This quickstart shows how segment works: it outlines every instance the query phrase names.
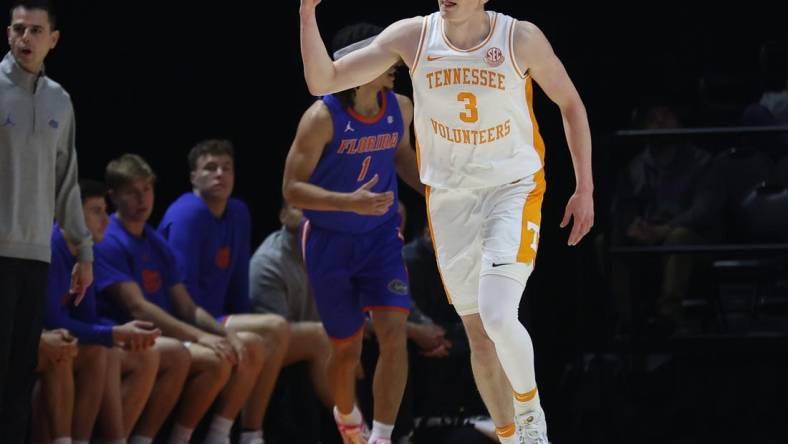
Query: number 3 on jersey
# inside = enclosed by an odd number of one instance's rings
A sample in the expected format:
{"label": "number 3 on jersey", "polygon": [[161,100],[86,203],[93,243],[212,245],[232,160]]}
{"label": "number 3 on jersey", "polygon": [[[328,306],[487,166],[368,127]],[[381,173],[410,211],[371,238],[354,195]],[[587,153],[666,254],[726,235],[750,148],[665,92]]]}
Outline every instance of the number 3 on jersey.
{"label": "number 3 on jersey", "polygon": [[465,111],[459,113],[459,117],[463,122],[470,123],[474,123],[478,120],[478,116],[477,101],[476,97],[473,93],[467,92],[460,92],[457,96],[457,100],[465,104]]}
{"label": "number 3 on jersey", "polygon": [[358,182],[364,181],[365,178],[367,174],[371,160],[371,155],[369,155],[363,160],[361,168],[359,175],[357,179]]}

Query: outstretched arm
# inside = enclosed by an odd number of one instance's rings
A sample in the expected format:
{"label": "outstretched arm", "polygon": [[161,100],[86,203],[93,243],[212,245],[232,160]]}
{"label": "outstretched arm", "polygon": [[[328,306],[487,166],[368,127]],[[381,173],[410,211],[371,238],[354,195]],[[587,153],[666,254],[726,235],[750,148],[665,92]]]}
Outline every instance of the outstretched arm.
{"label": "outstretched arm", "polygon": [[136,282],[120,282],[107,287],[104,291],[108,296],[132,318],[150,322],[160,329],[165,335],[185,341],[197,342],[203,332],[187,323],[177,319],[161,308],[147,300]]}
{"label": "outstretched arm", "polygon": [[300,8],[300,23],[301,53],[304,66],[305,77],[310,93],[316,96],[337,92],[368,83],[382,74],[401,59],[410,66],[417,48],[422,22],[421,18],[412,18],[399,21],[386,28],[371,44],[348,55],[337,61],[332,60],[320,35],[316,18],[316,7],[320,0],[302,0]]}
{"label": "outstretched arm", "polygon": [[516,24],[514,47],[517,64],[537,82],[548,97],[559,106],[563,120],[564,129],[573,164],[576,181],[576,190],[569,200],[560,226],[565,227],[573,219],[572,229],[568,241],[568,245],[575,245],[586,235],[593,225],[594,216],[593,199],[593,183],[591,161],[591,134],[585,108],[579,94],[561,62],[555,54],[544,34],[532,23],[520,21]]}

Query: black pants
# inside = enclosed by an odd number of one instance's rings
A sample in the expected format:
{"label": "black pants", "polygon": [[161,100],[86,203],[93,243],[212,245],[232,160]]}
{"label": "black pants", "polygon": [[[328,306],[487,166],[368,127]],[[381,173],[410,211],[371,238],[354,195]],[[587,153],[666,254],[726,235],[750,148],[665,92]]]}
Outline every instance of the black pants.
{"label": "black pants", "polygon": [[32,388],[35,381],[35,369],[37,365],[38,347],[42,327],[43,307],[47,286],[48,264],[39,261],[0,257],[0,439],[4,443],[13,444],[25,442],[31,405]]}

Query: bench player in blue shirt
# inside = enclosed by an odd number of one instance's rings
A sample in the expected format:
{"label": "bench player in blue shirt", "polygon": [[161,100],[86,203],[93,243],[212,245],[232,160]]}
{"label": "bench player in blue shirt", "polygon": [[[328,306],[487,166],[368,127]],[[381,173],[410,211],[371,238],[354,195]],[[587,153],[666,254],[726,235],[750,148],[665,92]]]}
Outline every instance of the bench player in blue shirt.
{"label": "bench player in blue shirt", "polygon": [[183,281],[182,273],[176,263],[175,254],[167,243],[147,222],[153,209],[155,173],[139,155],[125,154],[107,164],[106,176],[110,197],[117,211],[111,218],[106,237],[96,249],[96,287],[112,304],[106,310],[115,320],[140,319],[152,322],[167,336],[179,340],[186,346],[191,357],[190,375],[181,397],[170,444],[186,444],[199,421],[216,399],[213,418],[205,442],[224,442],[228,437],[233,421],[245,403],[262,367],[263,343],[258,336],[226,329],[212,316],[193,301]]}
{"label": "bench player in blue shirt", "polygon": [[[159,354],[153,347],[160,331],[147,322],[135,321],[120,325],[100,319],[97,313],[94,287],[89,287],[79,305],[73,305],[74,295],[71,291],[71,272],[77,260],[75,244],[64,237],[60,224],[54,224],[51,241],[52,257],[48,273],[47,298],[44,309],[44,325],[47,330],[65,329],[78,340],[79,352],[74,363],[74,411],[71,434],[75,442],[86,442],[90,439],[96,419],[103,439],[113,443],[127,438],[140,415],[155,382],[159,361]],[[108,224],[105,199],[106,187],[97,181],[79,180],[84,220],[95,244],[102,240]],[[58,410],[67,410],[66,405],[59,405]]]}
{"label": "bench player in blue shirt", "polygon": [[209,139],[196,144],[188,154],[192,191],[185,193],[169,206],[157,230],[168,242],[184,272],[184,282],[195,302],[207,311],[228,329],[257,334],[265,344],[263,366],[246,405],[242,419],[242,444],[259,444],[262,440],[261,425],[288,347],[288,326],[284,317],[274,314],[252,314],[249,290],[249,270],[251,239],[251,222],[248,208],[244,202],[231,196],[234,187],[235,171],[234,147],[229,140]]}

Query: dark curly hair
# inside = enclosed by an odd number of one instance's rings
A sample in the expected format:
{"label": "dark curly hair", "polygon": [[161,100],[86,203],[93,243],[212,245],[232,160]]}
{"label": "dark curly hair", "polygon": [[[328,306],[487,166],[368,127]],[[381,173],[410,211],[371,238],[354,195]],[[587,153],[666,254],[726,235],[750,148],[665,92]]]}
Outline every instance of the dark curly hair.
{"label": "dark curly hair", "polygon": [[[359,23],[347,26],[339,30],[335,35],[332,41],[332,47],[335,52],[354,43],[361,41],[379,34],[384,29],[376,25],[364,22]],[[355,87],[347,90],[341,91],[333,94],[345,108],[353,106],[355,97]]]}

